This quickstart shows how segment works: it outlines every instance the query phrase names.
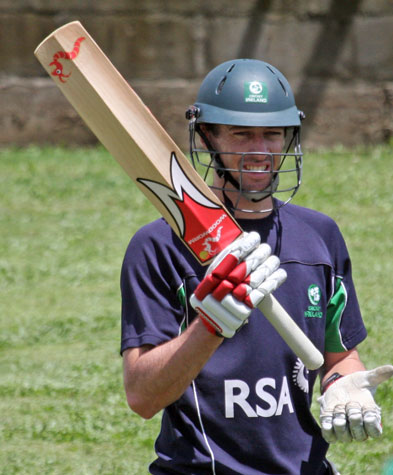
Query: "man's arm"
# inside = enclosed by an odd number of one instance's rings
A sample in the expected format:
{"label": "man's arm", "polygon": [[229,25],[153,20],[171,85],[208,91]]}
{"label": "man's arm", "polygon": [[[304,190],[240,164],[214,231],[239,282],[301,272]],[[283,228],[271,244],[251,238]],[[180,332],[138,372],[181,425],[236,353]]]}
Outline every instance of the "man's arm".
{"label": "man's arm", "polygon": [[322,385],[327,379],[335,373],[346,375],[356,371],[361,371],[365,369],[365,367],[361,361],[358,352],[356,348],[348,351],[336,353],[330,352],[325,352],[324,357],[325,362],[323,368],[323,372],[321,376],[322,381]]}
{"label": "man's arm", "polygon": [[197,318],[192,323],[187,330],[177,337],[157,347],[147,345],[137,348],[128,349],[123,354],[124,384],[128,403],[131,409],[144,418],[149,419],[161,410],[180,398],[187,388],[196,377],[209,359],[222,342],[223,338],[214,335],[207,330],[201,319]]}
{"label": "man's arm", "polygon": [[189,301],[199,315],[184,333],[163,344],[156,347],[149,345],[126,350],[123,354],[124,364],[124,382],[129,407],[144,418],[151,418],[159,411],[180,398],[187,388],[222,342],[224,337],[232,339],[249,318],[253,309],[266,296],[276,289],[286,279],[286,274],[279,266],[279,258],[270,255],[270,247],[265,244],[260,245],[260,236],[253,232],[244,235],[218,255],[208,269],[205,278],[199,283]]}

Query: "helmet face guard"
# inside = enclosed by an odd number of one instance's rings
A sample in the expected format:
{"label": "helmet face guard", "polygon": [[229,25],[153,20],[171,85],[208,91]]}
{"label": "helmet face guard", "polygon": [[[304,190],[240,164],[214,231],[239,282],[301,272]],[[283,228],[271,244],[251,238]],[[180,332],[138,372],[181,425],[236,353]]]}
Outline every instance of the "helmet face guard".
{"label": "helmet face guard", "polygon": [[[190,153],[193,165],[212,188],[223,192],[227,206],[235,210],[255,213],[255,206],[248,208],[243,203],[260,201],[269,196],[280,194],[279,206],[288,203],[296,193],[301,183],[302,165],[302,156],[300,142],[300,131],[302,114],[296,107],[292,91],[285,77],[273,66],[258,60],[233,60],[219,65],[208,74],[202,84],[195,104],[188,109],[186,116],[189,120]],[[238,152],[214,150],[200,125],[205,123],[205,128],[213,130],[216,124],[252,127],[277,127],[285,129],[286,143],[280,153],[257,152]],[[243,184],[248,173],[270,174],[269,184],[263,189],[251,189]],[[244,169],[243,164],[246,158],[250,160],[252,155],[260,156],[265,160],[270,159],[268,170],[255,170],[251,171]],[[224,160],[227,164],[226,156],[238,157],[234,169],[224,165]],[[222,179],[223,185],[218,187],[212,183],[213,170]],[[197,134],[201,137],[206,148],[197,146]],[[272,209],[263,209],[258,212],[266,212]]]}

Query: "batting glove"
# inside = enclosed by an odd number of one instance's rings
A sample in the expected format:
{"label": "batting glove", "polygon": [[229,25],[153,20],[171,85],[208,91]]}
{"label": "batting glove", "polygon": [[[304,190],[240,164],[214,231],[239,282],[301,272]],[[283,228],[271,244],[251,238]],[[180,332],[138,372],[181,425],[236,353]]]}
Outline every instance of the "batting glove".
{"label": "batting glove", "polygon": [[269,245],[260,243],[259,233],[251,232],[238,239],[218,255],[208,269],[205,277],[200,283],[191,297],[190,302],[193,307],[199,314],[209,331],[225,338],[231,338],[246,323],[251,312],[262,300],[264,296],[270,293],[280,286],[286,280],[286,273],[283,269],[279,269],[280,262],[277,256],[273,256]]}
{"label": "batting glove", "polygon": [[334,382],[329,385],[318,401],[320,405],[320,420],[323,438],[330,444],[337,441],[348,442],[352,440],[361,441],[365,440],[369,437],[376,438],[382,435],[381,410],[374,401],[374,395],[378,385],[393,376],[393,366],[385,365],[369,371],[359,371],[346,376],[341,376],[336,373],[332,378]]}

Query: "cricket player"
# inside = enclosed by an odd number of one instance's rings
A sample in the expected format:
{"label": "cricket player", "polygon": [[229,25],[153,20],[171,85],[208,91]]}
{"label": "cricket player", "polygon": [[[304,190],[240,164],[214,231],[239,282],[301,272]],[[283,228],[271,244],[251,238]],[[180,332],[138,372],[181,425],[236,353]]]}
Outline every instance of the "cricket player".
{"label": "cricket player", "polygon": [[[151,474],[308,474],[317,475],[338,473],[325,457],[330,443],[337,441],[361,441],[382,435],[381,410],[373,399],[377,386],[393,375],[393,366],[386,365],[367,372],[356,349],[366,335],[351,274],[351,263],[343,237],[332,219],[316,211],[297,206],[290,202],[301,184],[302,162],[300,132],[303,115],[297,108],[288,80],[275,67],[262,61],[242,59],[225,62],[213,69],[202,82],[196,102],[188,111],[191,158],[195,166],[244,229],[245,235],[218,255],[208,269],[201,267],[162,218],[141,228],[132,239],[126,252],[121,275],[122,305],[122,330],[121,351],[124,363],[124,382],[128,403],[132,410],[148,420],[163,409],[161,430],[155,445],[157,458],[150,466]],[[276,298],[324,355],[325,362],[321,371],[308,371],[256,306],[268,294],[273,291]],[[316,421],[310,411],[314,387],[318,377],[321,387],[320,420]],[[214,254],[214,247],[220,238],[220,226],[218,221],[215,230],[200,236],[207,251]]]}

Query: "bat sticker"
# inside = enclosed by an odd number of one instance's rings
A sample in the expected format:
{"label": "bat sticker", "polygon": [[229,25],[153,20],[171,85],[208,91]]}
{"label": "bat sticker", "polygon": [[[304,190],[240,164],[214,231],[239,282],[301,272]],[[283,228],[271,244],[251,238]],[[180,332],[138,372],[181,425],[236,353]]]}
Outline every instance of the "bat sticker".
{"label": "bat sticker", "polygon": [[224,208],[210,200],[194,186],[182,169],[174,152],[172,152],[170,166],[172,189],[156,181],[138,178],[137,181],[151,190],[159,199],[167,209],[174,220],[181,236],[191,249],[202,261],[206,261],[216,254],[233,241],[242,232]]}
{"label": "bat sticker", "polygon": [[78,56],[81,43],[86,37],[79,37],[74,44],[73,50],[70,52],[60,51],[56,52],[53,56],[53,61],[48,66],[55,66],[55,68],[51,74],[58,77],[61,82],[65,83],[67,81],[63,78],[69,78],[71,74],[71,71],[68,75],[63,72],[63,64],[58,59],[63,59],[70,60],[74,59]]}

